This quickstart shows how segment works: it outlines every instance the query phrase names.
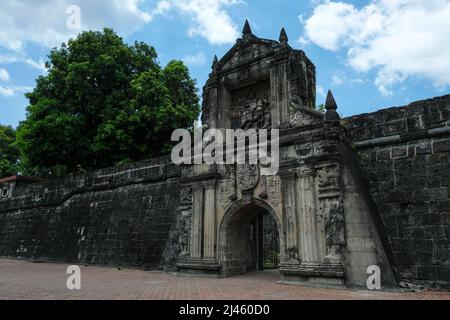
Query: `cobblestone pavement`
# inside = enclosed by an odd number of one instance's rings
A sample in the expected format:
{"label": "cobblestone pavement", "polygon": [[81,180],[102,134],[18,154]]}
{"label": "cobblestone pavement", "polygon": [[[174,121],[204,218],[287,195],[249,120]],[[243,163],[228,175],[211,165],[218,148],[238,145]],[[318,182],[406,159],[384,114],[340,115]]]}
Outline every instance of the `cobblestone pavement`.
{"label": "cobblestone pavement", "polygon": [[336,299],[366,300],[425,299],[441,299],[450,300],[450,292],[426,291],[413,293],[399,292],[376,292],[349,290],[323,289],[283,285],[276,283],[280,278],[279,274],[272,272],[261,272],[223,279],[204,277],[183,276],[161,272],[153,272],[137,270],[93,267],[81,267],[81,290],[70,291],[66,287],[67,273],[67,265],[59,264],[39,264],[21,261],[5,260],[0,260],[0,299],[87,299],[110,300],[119,299],[124,300],[135,299],[158,300],[164,299],[189,300],[215,299],[232,300],[308,300],[323,299],[327,300]]}

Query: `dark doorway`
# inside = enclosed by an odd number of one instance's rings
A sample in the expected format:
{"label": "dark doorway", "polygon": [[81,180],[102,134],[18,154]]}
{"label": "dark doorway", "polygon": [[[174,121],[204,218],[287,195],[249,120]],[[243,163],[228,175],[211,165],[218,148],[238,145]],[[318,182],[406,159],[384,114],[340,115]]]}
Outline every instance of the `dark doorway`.
{"label": "dark doorway", "polygon": [[222,271],[224,276],[236,275],[254,271],[261,271],[267,269],[276,269],[279,265],[279,236],[277,224],[274,218],[268,211],[261,207],[254,205],[249,205],[240,209],[231,216],[225,227],[224,234],[224,250],[222,260]]}
{"label": "dark doorway", "polygon": [[279,256],[280,252],[279,241],[279,235],[277,226],[275,221],[270,214],[265,212],[265,213],[260,214],[259,218],[260,226],[260,253],[261,257],[260,264],[260,268],[265,270],[268,269],[277,269],[279,266]]}

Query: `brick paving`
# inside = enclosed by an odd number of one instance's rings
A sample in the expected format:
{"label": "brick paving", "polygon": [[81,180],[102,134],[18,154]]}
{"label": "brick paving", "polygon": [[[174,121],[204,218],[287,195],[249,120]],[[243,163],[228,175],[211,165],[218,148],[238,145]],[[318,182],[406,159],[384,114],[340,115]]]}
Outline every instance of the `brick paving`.
{"label": "brick paving", "polygon": [[161,272],[153,272],[138,270],[96,267],[81,267],[81,280],[82,290],[71,291],[66,288],[67,275],[66,270],[68,265],[60,264],[39,264],[22,261],[0,260],[0,299],[40,299],[51,300],[55,299],[104,300],[168,300],[201,300],[205,299],[218,300],[333,300],[397,300],[401,299],[414,300],[450,300],[450,293],[435,291],[409,292],[396,291],[382,292],[373,292],[358,290],[347,290],[325,289],[283,285],[276,283],[280,278],[279,274],[272,272],[255,273],[224,279],[204,277],[185,276]]}

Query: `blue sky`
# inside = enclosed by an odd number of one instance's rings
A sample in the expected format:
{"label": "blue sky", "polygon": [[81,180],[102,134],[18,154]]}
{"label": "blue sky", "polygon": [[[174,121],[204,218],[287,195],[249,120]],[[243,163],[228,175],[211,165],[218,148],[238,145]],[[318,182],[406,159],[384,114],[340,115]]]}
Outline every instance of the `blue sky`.
{"label": "blue sky", "polygon": [[278,39],[280,28],[285,27],[292,47],[304,50],[316,66],[318,89],[317,104],[323,103],[327,89],[332,89],[339,106],[339,112],[345,116],[374,111],[386,107],[403,105],[418,100],[450,93],[450,0],[369,0],[365,1],[273,0],[101,0],[95,1],[83,0],[2,0],[0,15],[2,26],[0,33],[0,123],[16,126],[20,120],[24,120],[27,103],[23,93],[33,89],[37,75],[46,74],[43,65],[50,48],[76,35],[81,30],[99,30],[103,27],[112,27],[130,44],[136,40],[147,42],[157,49],[160,63],[164,65],[171,59],[185,60],[200,90],[207,79],[214,54],[221,58],[234,43],[241,31],[244,21],[248,17],[254,34],[262,38]]}

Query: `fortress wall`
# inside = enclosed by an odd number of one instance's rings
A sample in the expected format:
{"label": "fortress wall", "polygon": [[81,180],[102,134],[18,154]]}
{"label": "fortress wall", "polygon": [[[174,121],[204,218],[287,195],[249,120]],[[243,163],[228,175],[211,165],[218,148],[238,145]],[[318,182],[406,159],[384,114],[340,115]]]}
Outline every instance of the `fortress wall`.
{"label": "fortress wall", "polygon": [[152,269],[160,267],[167,242],[170,227],[176,217],[176,210],[179,199],[178,168],[169,163],[169,158],[158,158],[125,166],[100,170],[76,176],[70,176],[63,180],[33,183],[19,180],[0,184],[0,189],[9,188],[8,196],[0,198],[0,256],[38,261],[63,262],[125,266]]}
{"label": "fortress wall", "polygon": [[450,104],[450,95],[427,100],[415,102],[407,106],[382,110],[374,113],[359,115],[342,120],[348,135],[359,157],[361,168],[367,178],[371,195],[382,218],[389,240],[395,260],[401,275],[405,279],[450,282]]}
{"label": "fortress wall", "polygon": [[[169,158],[165,157],[119,167],[99,170],[54,181],[31,182],[19,180],[0,183],[0,256],[43,261],[114,265],[153,269],[173,266],[178,252],[177,211],[180,195],[180,168],[171,164]],[[349,139],[359,158],[359,163],[375,206],[382,219],[382,227],[386,232],[395,263],[403,279],[450,282],[450,166],[450,95],[428,100],[416,102],[404,107],[393,108],[342,119]],[[6,188],[7,196],[1,196]]]}

